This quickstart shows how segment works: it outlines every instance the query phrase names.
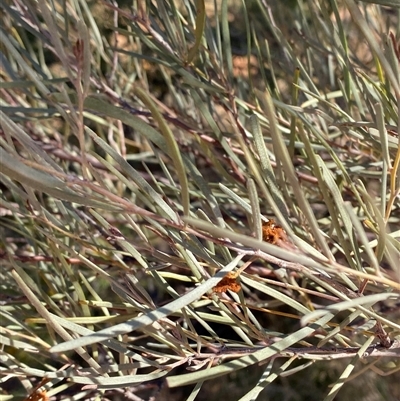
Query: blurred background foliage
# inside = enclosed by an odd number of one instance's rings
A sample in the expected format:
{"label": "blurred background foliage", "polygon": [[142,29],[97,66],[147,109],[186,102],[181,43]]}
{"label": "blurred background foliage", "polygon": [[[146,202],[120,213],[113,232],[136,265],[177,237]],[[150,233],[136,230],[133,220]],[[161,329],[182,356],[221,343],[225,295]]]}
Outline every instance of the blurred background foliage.
{"label": "blurred background foliage", "polygon": [[296,1],[152,0],[96,1],[66,0],[6,0],[1,2],[0,215],[0,341],[0,400],[257,400],[399,400],[400,308],[400,159],[399,130],[400,84],[399,5],[395,0],[358,2],[352,0]]}

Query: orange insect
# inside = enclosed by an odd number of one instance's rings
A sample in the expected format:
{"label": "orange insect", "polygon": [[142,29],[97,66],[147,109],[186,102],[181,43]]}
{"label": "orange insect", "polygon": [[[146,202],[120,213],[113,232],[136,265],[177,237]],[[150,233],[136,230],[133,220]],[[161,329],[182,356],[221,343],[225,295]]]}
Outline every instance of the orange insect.
{"label": "orange insect", "polygon": [[[263,222],[262,227],[262,237],[263,241],[276,245],[285,244],[290,244],[285,230],[272,219],[267,222]],[[216,293],[223,293],[229,290],[235,292],[239,292],[241,288],[240,284],[236,280],[237,278],[243,270],[247,268],[247,264],[246,264],[235,272],[229,272],[212,290]]]}
{"label": "orange insect", "polygon": [[50,399],[47,394],[47,391],[45,390],[43,391],[36,391],[29,395],[24,401],[49,401]]}
{"label": "orange insect", "polygon": [[50,399],[48,395],[46,390],[39,390],[42,386],[48,382],[49,382],[49,378],[43,378],[34,388],[30,395],[26,398],[25,397],[24,401],[49,401]]}
{"label": "orange insect", "polygon": [[237,272],[229,272],[226,276],[222,278],[222,280],[211,290],[216,293],[221,293],[225,292],[229,290],[235,292],[235,293],[239,292],[241,288],[240,284],[236,282],[236,278],[238,277],[239,273]]}
{"label": "orange insect", "polygon": [[276,245],[281,241],[285,243],[289,243],[288,238],[286,233],[285,230],[272,219],[271,219],[267,222],[263,222],[262,227],[262,235],[263,241]]}

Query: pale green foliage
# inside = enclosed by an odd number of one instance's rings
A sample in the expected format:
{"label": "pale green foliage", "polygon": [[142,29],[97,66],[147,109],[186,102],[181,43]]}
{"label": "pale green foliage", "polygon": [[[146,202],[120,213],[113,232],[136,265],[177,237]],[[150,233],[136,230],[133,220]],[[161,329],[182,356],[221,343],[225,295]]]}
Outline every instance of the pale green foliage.
{"label": "pale green foliage", "polygon": [[[371,400],[396,399],[400,394],[390,387],[399,371],[400,209],[400,148],[399,144],[400,62],[398,10],[351,0],[271,2],[260,1],[218,2],[157,0],[111,3],[64,0],[15,1],[2,2],[0,151],[1,329],[1,364],[2,399],[24,400],[40,384],[53,399],[172,400],[217,400],[223,391],[226,400],[286,399],[333,400],[340,389],[343,399],[354,399],[354,392],[368,392]],[[262,222],[272,217],[287,234],[273,243],[262,241]],[[213,289],[228,272],[239,272],[240,292],[216,293]],[[372,385],[379,379],[384,383],[378,390]],[[174,389],[191,383],[187,392]]]}

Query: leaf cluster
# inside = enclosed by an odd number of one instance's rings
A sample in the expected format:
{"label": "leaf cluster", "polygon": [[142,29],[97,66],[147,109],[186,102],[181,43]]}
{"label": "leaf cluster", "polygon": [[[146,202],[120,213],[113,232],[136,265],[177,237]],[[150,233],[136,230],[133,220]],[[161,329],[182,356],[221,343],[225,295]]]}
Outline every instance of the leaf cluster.
{"label": "leaf cluster", "polygon": [[[370,375],[397,376],[400,351],[400,156],[399,127],[400,87],[399,8],[388,9],[392,2],[321,1],[267,2],[140,0],[131,2],[27,1],[2,2],[1,52],[0,169],[1,348],[0,375],[4,400],[86,399],[141,400],[172,399],[174,389],[191,385],[189,392],[174,393],[178,399],[217,399],[221,390],[205,384],[217,378],[230,387],[227,377],[244,379],[240,372],[251,372],[246,389],[232,388],[231,400],[257,400],[281,388],[280,397],[292,400],[287,383],[322,363],[339,371],[317,392],[319,377],[314,377],[313,399],[333,400],[349,381]],[[226,276],[236,280],[234,286],[221,290],[220,283]],[[375,399],[389,399],[397,395],[385,388]],[[268,220],[273,236],[264,233]]]}

